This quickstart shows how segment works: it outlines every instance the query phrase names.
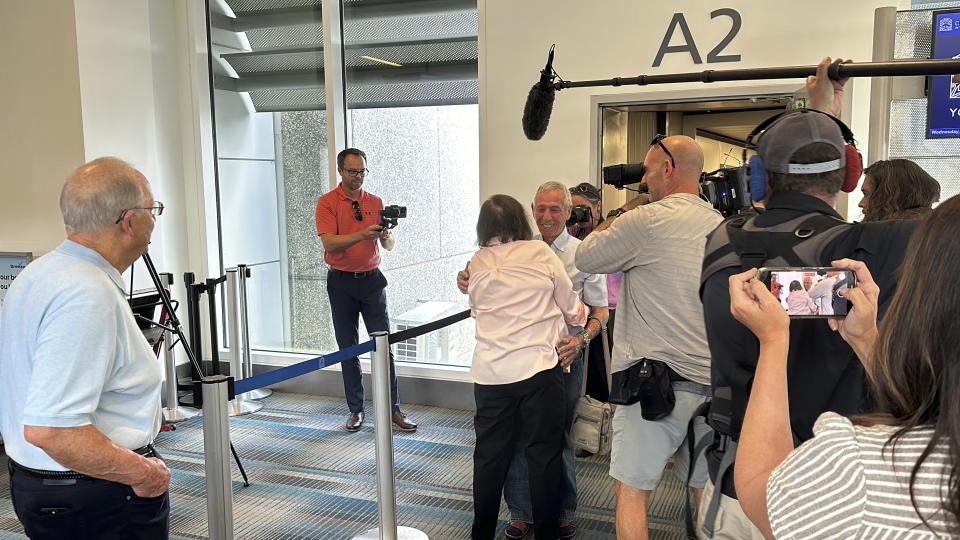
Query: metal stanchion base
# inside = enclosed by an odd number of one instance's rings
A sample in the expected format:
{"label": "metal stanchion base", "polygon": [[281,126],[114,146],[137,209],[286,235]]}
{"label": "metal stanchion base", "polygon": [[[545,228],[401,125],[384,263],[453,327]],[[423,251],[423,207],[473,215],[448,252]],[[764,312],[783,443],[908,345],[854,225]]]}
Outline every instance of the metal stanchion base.
{"label": "metal stanchion base", "polygon": [[258,402],[245,400],[241,401],[232,400],[227,403],[228,416],[239,416],[256,412],[263,408],[263,404]]}
{"label": "metal stanchion base", "polygon": [[200,414],[199,410],[182,407],[177,406],[173,408],[165,407],[163,409],[163,417],[165,422],[170,423],[175,423],[195,417]]}
{"label": "metal stanchion base", "polygon": [[265,389],[257,389],[241,394],[244,399],[252,399],[257,400],[262,399],[268,397],[273,393],[272,389]]}
{"label": "metal stanchion base", "polygon": [[[399,540],[429,540],[429,537],[423,532],[417,529],[409,527],[398,527],[396,538]],[[355,536],[352,540],[380,540],[379,528],[375,528],[367,531],[359,535]]]}

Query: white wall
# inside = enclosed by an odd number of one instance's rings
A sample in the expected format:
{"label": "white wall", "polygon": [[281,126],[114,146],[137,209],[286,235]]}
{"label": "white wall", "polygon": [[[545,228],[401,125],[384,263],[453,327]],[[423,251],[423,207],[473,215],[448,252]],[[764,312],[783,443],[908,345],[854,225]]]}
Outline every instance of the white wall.
{"label": "white wall", "polygon": [[[867,61],[871,59],[874,8],[898,3],[894,0],[859,0],[855,2],[812,0],[803,4],[741,0],[679,0],[671,2],[638,2],[631,0],[596,2],[533,0],[518,2],[480,1],[481,199],[495,193],[506,193],[525,201],[540,183],[548,179],[573,182],[590,176],[589,166],[591,95],[646,91],[640,87],[569,89],[558,92],[547,135],[539,143],[526,140],[521,129],[521,116],[529,87],[537,80],[551,42],[556,44],[555,69],[567,80],[603,79],[613,77],[743,68],[811,65],[828,55]],[[740,62],[694,64],[689,54],[667,54],[659,68],[651,67],[674,12],[683,12],[704,63],[708,53],[732,28],[728,17],[710,18],[710,13],[719,8],[735,8],[742,16],[742,29],[722,54],[741,54]],[[862,148],[867,148],[869,79],[852,81],[854,112],[851,125]],[[685,90],[709,87],[702,83],[649,86],[649,91]],[[711,83],[710,89],[750,86],[757,83]],[[682,36],[678,29],[671,44],[680,44]]]}
{"label": "white wall", "polygon": [[46,252],[57,246],[65,236],[57,199],[66,177],[84,161],[73,2],[66,0],[0,2],[0,64],[4,78],[0,88],[0,178],[0,251]]}

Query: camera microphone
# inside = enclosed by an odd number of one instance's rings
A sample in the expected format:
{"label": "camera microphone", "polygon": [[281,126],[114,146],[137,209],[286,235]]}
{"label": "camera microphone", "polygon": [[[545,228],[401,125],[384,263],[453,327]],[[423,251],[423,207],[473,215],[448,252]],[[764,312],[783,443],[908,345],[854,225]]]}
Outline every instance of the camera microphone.
{"label": "camera microphone", "polygon": [[541,72],[540,80],[530,89],[525,105],[522,121],[523,131],[529,140],[539,140],[544,136],[551,116],[556,90],[553,84],[555,77],[552,66],[555,44],[550,46],[546,66]]}

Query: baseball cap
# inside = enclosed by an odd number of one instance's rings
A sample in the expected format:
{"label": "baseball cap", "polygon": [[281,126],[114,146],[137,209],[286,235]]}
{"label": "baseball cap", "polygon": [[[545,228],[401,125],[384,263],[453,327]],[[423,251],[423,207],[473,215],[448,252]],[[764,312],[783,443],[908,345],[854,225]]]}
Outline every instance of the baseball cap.
{"label": "baseball cap", "polygon": [[[792,174],[814,174],[838,170],[846,167],[845,142],[840,127],[824,113],[805,109],[800,109],[795,112],[786,114],[777,120],[763,132],[758,141],[757,150],[763,160],[765,169],[772,172]],[[798,150],[813,143],[826,143],[836,148],[839,158],[825,162],[805,164],[790,163],[791,159]]]}
{"label": "baseball cap", "polygon": [[600,201],[601,197],[599,189],[595,186],[587,182],[583,182],[573,187],[569,188],[571,195],[579,195],[587,199],[593,203]]}

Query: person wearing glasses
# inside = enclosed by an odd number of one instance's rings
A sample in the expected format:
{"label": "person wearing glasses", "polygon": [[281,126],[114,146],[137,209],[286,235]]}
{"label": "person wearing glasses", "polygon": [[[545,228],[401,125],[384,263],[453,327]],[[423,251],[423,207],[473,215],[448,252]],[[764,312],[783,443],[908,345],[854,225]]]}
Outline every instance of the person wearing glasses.
{"label": "person wearing glasses", "polygon": [[[710,358],[698,288],[706,235],[723,220],[720,214],[698,196],[704,157],[699,145],[687,136],[655,137],[643,163],[645,171],[642,182],[648,188],[651,202],[625,212],[615,212],[580,243],[574,262],[584,272],[609,274],[620,271],[624,274],[615,330],[611,370],[615,379],[610,401],[619,404],[614,415],[610,475],[615,479],[617,538],[648,538],[648,501],[670,457],[686,458],[685,435],[694,412],[710,395]],[[648,375],[651,369],[661,377],[665,394],[672,390],[676,404],[655,411],[647,397],[617,391],[621,382],[638,382]],[[707,479],[703,461],[698,459],[690,484],[695,490],[703,487]],[[704,422],[696,422],[695,430],[698,440],[711,432]]]}
{"label": "person wearing glasses", "polygon": [[127,302],[122,273],[146,252],[156,221],[164,206],[153,198],[147,179],[132,166],[116,158],[99,158],[78,168],[61,188],[60,205],[67,237],[56,249],[29,264],[11,285],[2,307],[0,331],[0,432],[4,438],[14,511],[30,538],[133,538],[164,539],[168,538],[170,473],[151,445],[160,428],[162,367],[137,324]]}
{"label": "person wearing glasses", "polygon": [[[366,153],[354,148],[347,148],[337,155],[337,166],[341,181],[337,187],[319,198],[316,209],[316,227],[324,249],[324,259],[329,268],[326,282],[337,343],[342,350],[358,343],[358,318],[362,313],[367,332],[390,331],[385,290],[387,280],[380,270],[380,246],[389,251],[396,245],[390,230],[381,225],[380,213],[384,206],[380,198],[362,188],[369,171],[366,166]],[[355,357],[341,362],[344,391],[349,410],[345,425],[347,431],[358,431],[364,422],[364,392],[359,360]],[[392,408],[392,423],[401,431],[415,431],[418,427],[401,411],[393,355],[391,351],[390,358]]]}

